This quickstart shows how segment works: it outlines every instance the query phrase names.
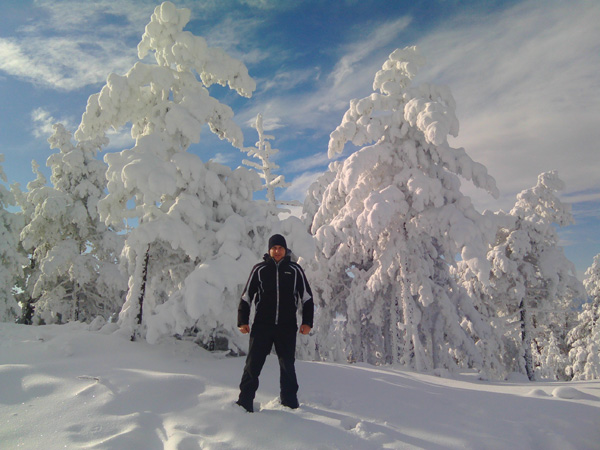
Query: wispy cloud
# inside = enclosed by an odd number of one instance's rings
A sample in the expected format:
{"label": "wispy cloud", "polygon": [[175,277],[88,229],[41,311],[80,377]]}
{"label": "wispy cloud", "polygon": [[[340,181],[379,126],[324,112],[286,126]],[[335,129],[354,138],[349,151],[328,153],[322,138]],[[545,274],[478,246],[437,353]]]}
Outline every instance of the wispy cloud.
{"label": "wispy cloud", "polygon": [[20,28],[13,39],[0,39],[0,71],[46,88],[69,91],[102,82],[110,72],[123,73],[131,67],[137,58],[136,45],[143,31],[144,20],[148,20],[153,8],[149,2],[116,2],[106,1],[89,2],[40,0],[35,3],[34,7],[39,9],[46,20],[33,22]]}
{"label": "wispy cloud", "polygon": [[291,185],[282,192],[281,197],[282,200],[298,200],[303,201],[306,196],[307,191],[309,186],[320,176],[322,172],[307,172],[295,177],[292,181],[286,179]]}
{"label": "wispy cloud", "polygon": [[[267,47],[259,48],[250,44],[254,42],[253,38],[258,30],[264,24],[265,20],[261,18],[240,16],[233,10],[231,11],[224,11],[219,15],[218,20],[212,20],[203,27],[201,35],[206,39],[209,46],[221,48],[233,57],[241,60],[246,64],[259,64],[263,61],[272,56]],[[278,55],[282,59],[285,55]]]}
{"label": "wispy cloud", "polygon": [[[40,8],[47,20],[37,22],[30,28],[24,28],[23,30],[30,33],[35,33],[40,31],[62,33],[80,32],[84,30],[88,33],[95,33],[109,37],[121,38],[128,37],[133,33],[140,36],[143,31],[143,27],[148,21],[156,6],[160,3],[152,0],[141,0],[117,2],[113,0],[95,0],[91,2],[83,2],[76,0],[34,0],[34,7]],[[89,25],[98,25],[97,29],[89,29]]]}
{"label": "wispy cloud", "polygon": [[35,137],[48,139],[47,138],[54,134],[54,130],[53,125],[60,122],[64,125],[67,130],[72,132],[76,127],[75,123],[70,119],[65,117],[57,118],[54,117],[51,112],[41,107],[39,107],[31,112],[31,118],[34,125],[32,132]]}
{"label": "wispy cloud", "polygon": [[[267,115],[260,113],[263,117],[263,131],[268,132],[273,131],[283,127],[278,117],[271,117]],[[255,116],[245,121],[245,125],[249,128],[255,129],[256,121],[256,116]],[[258,138],[257,132],[254,132],[254,135]]]}
{"label": "wispy cloud", "polygon": [[31,113],[31,117],[35,127],[33,130],[33,135],[36,137],[41,138],[43,137],[48,138],[53,134],[53,130],[52,126],[57,122],[51,114],[51,113],[46,110],[42,108],[37,108]]}
{"label": "wispy cloud", "polygon": [[284,168],[286,172],[291,173],[295,173],[302,172],[311,171],[317,168],[327,167],[331,160],[328,157],[326,151],[322,151],[324,152],[311,155],[307,157],[301,158],[296,159],[287,163]]}
{"label": "wispy cloud", "polygon": [[227,154],[220,152],[219,152],[210,158],[211,159],[215,162],[222,164],[229,164],[233,160],[233,156],[231,154]]}
{"label": "wispy cloud", "polygon": [[274,89],[281,91],[290,91],[304,84],[316,82],[319,78],[322,70],[318,67],[312,67],[314,68],[304,69],[280,71],[273,76],[263,81],[260,85],[260,89],[264,92]]}
{"label": "wispy cloud", "polygon": [[131,148],[135,145],[135,140],[131,137],[131,133],[129,128],[124,127],[118,130],[110,129],[106,132],[106,136],[109,140],[109,144],[107,145],[106,150],[113,151],[120,151],[124,149]]}
{"label": "wispy cloud", "polygon": [[[264,100],[259,94],[253,103],[252,112],[255,116],[257,111],[268,111],[272,117],[278,117],[281,123],[296,129],[310,128],[326,136],[340,123],[343,114],[351,99],[370,94],[374,75],[380,68],[386,57],[395,48],[389,49],[410,23],[410,18],[405,17],[385,23],[374,25],[372,31],[365,35],[348,33],[354,40],[348,41],[335,50],[339,55],[337,62],[330,73],[325,73],[323,68],[315,67],[313,71],[307,70],[292,72],[283,72],[266,85],[269,90],[272,84],[276,85],[279,95],[270,90]],[[297,90],[296,86],[309,81],[311,85],[302,90]]]}
{"label": "wispy cloud", "polygon": [[[46,139],[53,135],[54,131],[53,126],[57,123],[62,123],[68,131],[72,133],[76,130],[78,125],[73,118],[65,117],[56,118],[52,113],[43,107],[39,107],[31,112],[31,117],[33,124],[32,134],[36,137]],[[124,127],[118,130],[111,129],[107,131],[107,135],[109,143],[105,150],[114,151],[118,151],[134,146],[135,142],[131,135],[129,130]]]}
{"label": "wispy cloud", "polygon": [[355,74],[358,66],[362,65],[372,55],[382,48],[386,48],[390,43],[397,39],[399,33],[404,30],[410,25],[411,19],[408,17],[401,17],[399,19],[385,23],[375,28],[368,36],[348,45],[343,56],[339,60],[330,76],[334,81],[333,86],[336,88],[350,76]]}
{"label": "wispy cloud", "polygon": [[290,9],[294,7],[295,2],[291,2],[288,0],[239,0],[239,3],[244,4],[256,8],[266,10],[275,10],[273,9],[281,10]]}
{"label": "wispy cloud", "polygon": [[48,88],[69,91],[104,81],[109,72],[124,73],[134,62],[134,52],[120,50],[115,42],[95,42],[91,39],[81,39],[77,42],[67,38],[50,38],[37,37],[25,39],[20,42],[0,38],[0,69],[11,75],[28,81],[36,85]]}
{"label": "wispy cloud", "polygon": [[[450,85],[457,103],[461,128],[460,137],[453,143],[464,147],[473,158],[484,164],[496,179],[503,196],[500,201],[504,206],[513,201],[517,192],[535,185],[538,173],[556,169],[567,186],[566,193],[592,189],[594,195],[600,192],[600,179],[597,174],[600,161],[600,129],[598,125],[600,102],[600,3],[587,1],[541,3],[530,0],[498,14],[475,17],[461,17],[428,36],[418,43],[430,64],[417,80],[432,81]],[[495,208],[490,196],[481,197],[481,205]]]}

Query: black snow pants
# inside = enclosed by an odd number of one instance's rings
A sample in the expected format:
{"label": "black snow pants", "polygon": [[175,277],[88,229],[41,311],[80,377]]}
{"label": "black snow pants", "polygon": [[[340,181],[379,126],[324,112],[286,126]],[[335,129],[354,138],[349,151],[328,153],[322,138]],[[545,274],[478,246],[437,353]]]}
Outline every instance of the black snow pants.
{"label": "black snow pants", "polygon": [[267,356],[274,345],[279,362],[280,370],[280,399],[283,406],[298,407],[297,393],[298,389],[297,379],[295,371],[295,354],[297,327],[293,325],[289,326],[257,324],[252,325],[249,342],[249,349],[240,385],[239,403],[251,406],[259,385],[259,377]]}

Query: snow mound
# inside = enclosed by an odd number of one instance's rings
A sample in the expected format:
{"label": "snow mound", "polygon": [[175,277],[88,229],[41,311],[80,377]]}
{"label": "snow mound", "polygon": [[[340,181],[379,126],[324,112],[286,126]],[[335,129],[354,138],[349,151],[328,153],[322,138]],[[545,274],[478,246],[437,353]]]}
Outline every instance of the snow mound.
{"label": "snow mound", "polygon": [[527,393],[526,396],[531,397],[551,397],[542,389],[536,388]]}
{"label": "snow mound", "polygon": [[584,393],[572,387],[562,386],[557,388],[552,391],[552,396],[557,398],[564,399],[585,399],[596,398],[590,395]]}

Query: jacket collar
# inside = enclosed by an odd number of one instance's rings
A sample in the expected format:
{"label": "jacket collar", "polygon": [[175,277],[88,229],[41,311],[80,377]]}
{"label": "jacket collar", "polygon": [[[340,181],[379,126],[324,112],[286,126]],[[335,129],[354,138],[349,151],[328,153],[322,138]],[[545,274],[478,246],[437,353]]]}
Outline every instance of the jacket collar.
{"label": "jacket collar", "polygon": [[[262,259],[268,263],[272,263],[271,262],[276,265],[277,265],[276,261],[267,253],[265,253]],[[279,264],[284,263],[288,263],[290,260],[290,256],[291,255],[287,254],[280,260]]]}

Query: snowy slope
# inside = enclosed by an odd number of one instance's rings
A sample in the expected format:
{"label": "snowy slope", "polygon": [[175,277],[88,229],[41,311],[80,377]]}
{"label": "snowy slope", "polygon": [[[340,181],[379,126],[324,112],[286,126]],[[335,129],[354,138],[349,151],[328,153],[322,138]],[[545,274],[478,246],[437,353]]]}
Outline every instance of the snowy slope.
{"label": "snowy slope", "polygon": [[115,449],[142,450],[165,449],[378,449],[382,448],[541,449],[600,449],[600,381],[564,383],[484,382],[471,375],[448,379],[408,372],[395,368],[298,361],[297,366],[300,385],[300,409],[293,412],[278,405],[278,370],[276,358],[270,355],[263,372],[253,415],[234,405],[244,360],[211,354],[188,342],[165,342],[152,346],[144,342],[132,342],[108,329],[93,332],[84,324],[36,327],[1,323],[0,331],[0,449]]}

